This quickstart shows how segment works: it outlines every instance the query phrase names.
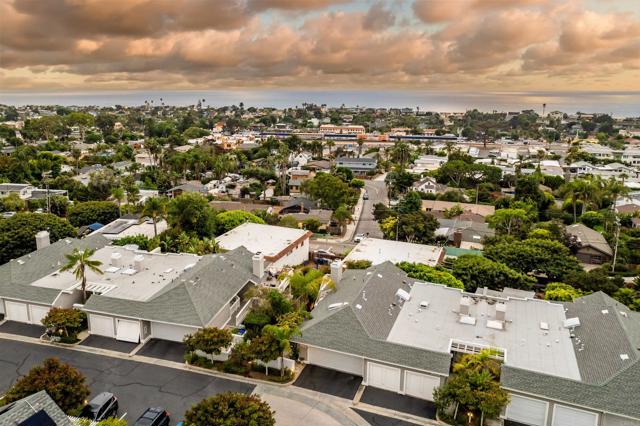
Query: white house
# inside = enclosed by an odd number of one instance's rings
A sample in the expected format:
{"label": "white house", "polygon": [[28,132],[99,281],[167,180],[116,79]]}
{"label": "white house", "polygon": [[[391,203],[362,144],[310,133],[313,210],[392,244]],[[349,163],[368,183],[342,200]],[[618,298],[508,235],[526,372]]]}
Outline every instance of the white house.
{"label": "white house", "polygon": [[263,256],[266,268],[276,274],[286,266],[295,266],[303,263],[309,259],[309,244],[312,233],[305,230],[283,227],[251,223],[247,222],[216,238],[218,245],[225,250],[233,250],[239,247],[244,247],[252,253]]}
{"label": "white house", "polygon": [[441,247],[390,240],[379,239],[375,238],[364,238],[344,259],[345,262],[351,261],[366,260],[370,261],[374,265],[380,264],[386,262],[398,263],[400,262],[421,263],[431,266],[435,266],[443,260],[445,255],[445,249]]}

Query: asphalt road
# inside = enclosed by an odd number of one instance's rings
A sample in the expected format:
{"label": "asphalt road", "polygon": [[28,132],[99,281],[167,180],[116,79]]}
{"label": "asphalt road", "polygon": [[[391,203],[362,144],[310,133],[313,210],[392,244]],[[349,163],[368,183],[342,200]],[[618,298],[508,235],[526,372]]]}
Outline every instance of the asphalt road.
{"label": "asphalt road", "polygon": [[145,409],[152,406],[162,406],[171,414],[172,424],[182,419],[187,409],[202,399],[224,391],[233,391],[249,393],[253,391],[254,385],[213,377],[192,372],[154,365],[59,348],[0,339],[0,395],[4,394],[19,377],[27,373],[31,367],[41,363],[45,358],[56,357],[79,369],[86,377],[92,396],[103,391],[113,392],[119,399],[119,415],[127,413],[126,418],[131,425]]}
{"label": "asphalt road", "polygon": [[365,180],[365,186],[369,199],[364,201],[364,203],[361,216],[358,222],[354,236],[358,234],[368,234],[369,237],[382,238],[383,236],[373,215],[373,206],[378,203],[388,204],[387,191],[385,182],[381,180]]}

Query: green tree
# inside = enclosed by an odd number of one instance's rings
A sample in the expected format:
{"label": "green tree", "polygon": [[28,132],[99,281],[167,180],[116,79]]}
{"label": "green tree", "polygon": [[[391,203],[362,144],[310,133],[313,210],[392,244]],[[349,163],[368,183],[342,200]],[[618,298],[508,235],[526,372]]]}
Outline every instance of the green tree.
{"label": "green tree", "polygon": [[264,220],[253,214],[242,210],[230,210],[218,214],[215,218],[216,230],[217,234],[223,234],[231,230],[244,223],[250,222],[248,223],[265,224]]}
{"label": "green tree", "polygon": [[314,200],[319,201],[322,207],[334,210],[342,205],[351,206],[355,203],[356,195],[356,191],[338,177],[327,173],[318,173],[313,179],[309,179],[303,182],[301,191]]}
{"label": "green tree", "polygon": [[530,225],[530,218],[526,210],[519,208],[509,208],[505,209],[496,210],[494,214],[487,217],[486,220],[492,228],[496,229],[498,233],[509,235],[513,233],[522,234],[526,233],[529,225]]}
{"label": "green tree", "polygon": [[263,329],[263,334],[271,335],[277,341],[280,352],[280,372],[282,378],[284,375],[284,358],[286,353],[290,351],[291,347],[291,343],[290,339],[301,334],[299,327],[302,323],[304,317],[297,312],[293,311],[283,315],[278,318],[278,322],[274,325],[266,325]]}
{"label": "green tree", "polygon": [[67,415],[77,415],[83,407],[84,403],[90,392],[85,382],[85,378],[79,371],[55,358],[49,358],[44,360],[43,364],[32,368],[27,374],[19,379],[5,395],[2,403],[7,404],[21,399],[38,392],[44,390]]}
{"label": "green tree", "polygon": [[116,201],[118,208],[118,214],[121,218],[122,212],[121,205],[125,198],[125,192],[123,188],[119,186],[117,187],[112,188],[111,193],[111,197]]}
{"label": "green tree", "polygon": [[151,197],[146,200],[142,211],[142,215],[146,216],[151,217],[154,227],[154,236],[158,236],[157,229],[157,223],[158,221],[167,217],[167,199],[163,197]]}
{"label": "green tree", "polygon": [[[277,360],[281,353],[281,349],[280,342],[274,334],[270,333],[264,333],[264,332],[258,336],[251,339],[250,346],[250,351],[253,355],[254,359],[257,359],[265,363],[265,371],[268,376],[268,363],[272,361]],[[269,326],[268,324],[263,327]]]}
{"label": "green tree", "polygon": [[497,418],[509,401],[509,393],[500,387],[500,363],[493,358],[493,354],[487,350],[476,355],[466,354],[461,357],[460,361],[454,364],[453,373],[445,384],[434,391],[434,402],[441,415],[448,411],[451,407],[455,407],[454,417],[458,414],[462,414],[466,420],[474,416],[479,419],[479,424],[483,424],[484,418]]}
{"label": "green tree", "polygon": [[86,201],[88,202],[76,203],[68,208],[68,219],[71,224],[75,226],[86,226],[95,223],[107,224],[119,218],[119,210],[117,205],[110,201]]}
{"label": "green tree", "polygon": [[406,262],[401,262],[396,265],[405,272],[406,272],[408,276],[422,281],[441,284],[455,288],[464,289],[464,283],[448,272],[440,269],[423,264]]}
{"label": "green tree", "polygon": [[72,308],[59,308],[53,307],[41,321],[46,328],[53,329],[55,333],[74,340],[78,332],[82,329],[83,325],[86,321],[86,314],[82,311]]}
{"label": "green tree", "polygon": [[577,298],[582,296],[583,294],[581,291],[567,284],[558,282],[548,283],[545,290],[545,300],[562,301],[570,302]]}
{"label": "green tree", "polygon": [[286,215],[282,217],[278,223],[278,226],[292,228],[299,228],[297,219],[291,215]]}
{"label": "green tree", "polygon": [[322,291],[335,289],[335,284],[328,275],[324,275],[322,271],[316,269],[302,268],[294,272],[290,279],[290,284],[292,295],[306,305],[308,311],[311,311]]}
{"label": "green tree", "polygon": [[398,212],[401,214],[407,214],[417,212],[421,210],[422,204],[422,199],[419,193],[415,191],[408,191],[399,203],[398,206]]}
{"label": "green tree", "polygon": [[185,415],[185,426],[275,426],[275,422],[274,413],[266,402],[262,401],[260,397],[256,395],[249,395],[241,393],[225,392],[203,400],[189,409]]}
{"label": "green tree", "polygon": [[76,229],[64,219],[48,213],[19,213],[9,218],[0,221],[0,265],[11,260],[32,252],[36,250],[36,246],[35,235],[39,232],[45,230],[49,232],[52,243],[62,238],[71,237],[76,237]]}
{"label": "green tree", "polygon": [[231,332],[227,329],[221,329],[213,327],[204,327],[195,332],[184,337],[183,341],[187,347],[188,351],[192,352],[199,350],[208,354],[220,354],[223,349],[229,347],[233,340]]}
{"label": "green tree", "polygon": [[526,274],[541,274],[552,280],[561,280],[568,274],[581,270],[579,263],[567,247],[557,240],[547,240],[534,238],[520,241],[501,241],[496,244],[492,244],[485,247],[484,254],[487,258],[503,263],[513,269]]}
{"label": "green tree", "polygon": [[171,226],[188,233],[194,233],[203,236],[208,236],[212,235],[215,227],[215,215],[207,200],[203,195],[195,193],[184,193],[170,201],[167,210],[169,222]]}
{"label": "green tree", "polygon": [[346,225],[352,220],[352,216],[350,212],[345,205],[340,205],[333,213],[333,218],[338,224],[340,228],[340,234],[344,233]]}
{"label": "green tree", "polygon": [[485,287],[496,290],[500,290],[506,287],[522,289],[530,289],[535,283],[534,279],[512,269],[505,265],[477,255],[464,255],[455,259],[452,266],[452,274],[464,283],[466,291],[475,292],[476,289]]}
{"label": "green tree", "polygon": [[26,202],[16,193],[11,193],[2,199],[2,204],[4,211],[18,212],[26,210]]}
{"label": "green tree", "polygon": [[68,271],[73,270],[72,272],[81,283],[82,299],[83,303],[85,303],[87,299],[86,288],[86,276],[87,268],[97,274],[104,274],[100,267],[103,262],[96,260],[90,258],[95,253],[95,249],[89,249],[80,251],[76,248],[70,253],[65,255],[67,262],[59,271]]}

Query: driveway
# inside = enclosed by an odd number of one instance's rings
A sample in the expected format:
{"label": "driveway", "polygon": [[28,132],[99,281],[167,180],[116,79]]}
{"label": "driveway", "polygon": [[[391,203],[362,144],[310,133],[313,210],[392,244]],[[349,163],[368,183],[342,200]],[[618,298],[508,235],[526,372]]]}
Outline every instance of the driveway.
{"label": "driveway", "polygon": [[365,389],[360,400],[360,402],[393,410],[431,419],[435,419],[436,415],[436,410],[435,406],[432,402],[404,395],[397,394],[397,393],[367,386]]}
{"label": "driveway", "polygon": [[26,374],[32,367],[41,363],[45,358],[56,357],[79,369],[87,378],[87,384],[90,388],[93,396],[103,391],[112,391],[119,399],[120,415],[127,413],[126,419],[132,424],[145,409],[151,406],[162,406],[171,413],[172,424],[181,419],[187,409],[202,399],[224,391],[232,391],[248,393],[253,391],[254,385],[177,369],[88,353],[57,347],[0,339],[0,394],[4,394],[19,376]]}
{"label": "driveway", "polygon": [[81,346],[85,346],[98,348],[103,349],[110,350],[123,353],[129,353],[135,349],[139,344],[134,343],[119,341],[114,338],[96,335],[91,335],[80,343]]}
{"label": "driveway", "polygon": [[393,418],[370,412],[361,409],[353,408],[355,412],[372,426],[415,426],[417,423],[408,422],[404,420]]}
{"label": "driveway", "polygon": [[139,355],[154,358],[167,360],[177,362],[184,362],[184,355],[186,351],[186,347],[183,343],[157,339],[151,339],[135,354]]}
{"label": "driveway", "polygon": [[46,330],[43,326],[12,321],[8,321],[0,325],[0,332],[2,333],[13,334],[30,337],[38,338],[44,334]]}
{"label": "driveway", "polygon": [[355,234],[368,234],[369,237],[376,238],[382,238],[383,236],[373,215],[373,206],[378,203],[382,203],[388,206],[387,189],[384,180],[365,180],[365,188],[369,199],[364,201],[361,215],[357,224]]}
{"label": "driveway", "polygon": [[362,381],[362,377],[336,371],[312,365],[306,365],[302,372],[293,384],[296,386],[348,399],[353,400]]}

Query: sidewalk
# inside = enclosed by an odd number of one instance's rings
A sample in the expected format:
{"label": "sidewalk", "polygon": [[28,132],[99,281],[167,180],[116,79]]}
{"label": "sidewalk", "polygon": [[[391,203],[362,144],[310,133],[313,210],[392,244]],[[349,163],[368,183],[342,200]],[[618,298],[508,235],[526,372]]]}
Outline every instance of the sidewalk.
{"label": "sidewalk", "polygon": [[345,234],[341,237],[336,240],[338,242],[346,242],[351,241],[357,228],[359,221],[361,217],[364,203],[364,196],[365,190],[360,188],[360,195],[358,201],[355,206],[353,216],[354,220],[347,224]]}

